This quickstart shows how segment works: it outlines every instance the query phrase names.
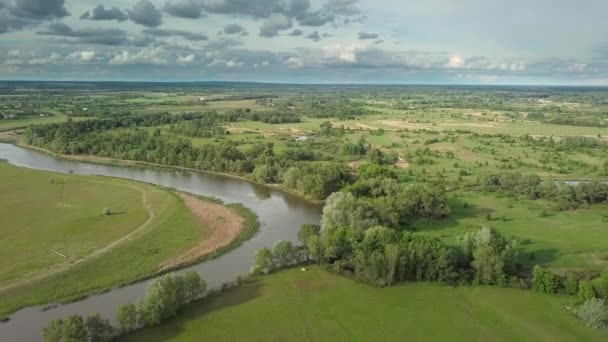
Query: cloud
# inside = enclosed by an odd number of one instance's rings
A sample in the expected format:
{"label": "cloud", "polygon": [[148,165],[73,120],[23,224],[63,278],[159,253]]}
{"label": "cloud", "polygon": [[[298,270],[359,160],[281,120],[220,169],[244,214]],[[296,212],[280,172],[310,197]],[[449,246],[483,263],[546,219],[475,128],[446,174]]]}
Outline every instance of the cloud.
{"label": "cloud", "polygon": [[310,0],[205,0],[201,0],[203,9],[210,13],[225,14],[244,15],[259,19],[265,19],[278,14],[298,21],[301,25],[308,26],[321,26],[329,22],[333,22],[336,16],[351,16],[361,13],[356,5],[359,0],[328,0],[319,9],[312,10]]}
{"label": "cloud", "polygon": [[318,31],[314,31],[305,37],[308,39],[310,39],[316,42],[320,41],[321,39],[320,35],[319,35]]}
{"label": "cloud", "polygon": [[84,43],[106,45],[122,45],[128,43],[126,32],[118,29],[86,29],[74,30],[66,24],[58,22],[49,24],[47,31],[38,32],[37,35],[54,36],[76,38],[78,43]]}
{"label": "cloud", "polygon": [[177,61],[177,63],[182,64],[190,64],[194,62],[196,57],[194,54],[188,54],[190,55],[182,56],[178,56]]}
{"label": "cloud", "polygon": [[358,37],[359,40],[365,40],[378,39],[379,37],[379,35],[374,33],[363,32],[359,32]]}
{"label": "cloud", "polygon": [[304,32],[303,31],[299,29],[296,29],[294,30],[290,33],[288,34],[291,36],[299,36],[303,35]]}
{"label": "cloud", "polygon": [[260,28],[259,36],[268,38],[277,36],[280,31],[284,30],[289,29],[293,26],[292,19],[285,15],[281,14],[277,14],[273,14],[266,20],[264,22]]}
{"label": "cloud", "polygon": [[70,59],[83,62],[89,62],[94,60],[96,56],[96,52],[94,51],[87,50],[85,51],[80,51],[74,52],[66,57]]}
{"label": "cloud", "polygon": [[156,27],[161,25],[162,21],[162,15],[154,5],[147,0],[141,0],[134,5],[132,9],[128,11],[129,19],[138,24],[149,27]]}
{"label": "cloud", "polygon": [[65,17],[70,15],[65,6],[65,0],[15,0],[14,6],[8,6],[10,13],[18,17],[30,19],[40,19],[47,20]]}
{"label": "cloud", "polygon": [[142,33],[155,37],[172,37],[177,36],[192,41],[205,41],[209,39],[205,34],[199,33],[195,33],[187,31],[179,30],[173,30],[154,28],[144,29]]}
{"label": "cloud", "polygon": [[28,26],[36,24],[33,21],[26,19],[13,16],[6,13],[0,10],[0,34],[5,33],[16,31],[20,30]]}
{"label": "cloud", "polygon": [[91,11],[87,11],[80,16],[80,19],[97,20],[109,20],[126,21],[128,18],[127,14],[123,12],[123,11],[116,7],[112,7],[111,9],[105,9],[104,5],[99,5]]}
{"label": "cloud", "polygon": [[235,34],[242,34],[246,33],[246,31],[244,27],[238,24],[229,24],[223,27],[223,33],[230,35]]}
{"label": "cloud", "polygon": [[235,39],[227,38],[223,38],[216,40],[209,43],[206,46],[207,49],[216,50],[223,50],[232,47],[239,46],[244,44],[243,42]]}
{"label": "cloud", "polygon": [[171,15],[177,17],[189,19],[194,19],[201,18],[203,15],[202,11],[203,7],[203,2],[200,0],[171,0],[165,4],[164,10]]}
{"label": "cloud", "polygon": [[125,50],[115,55],[109,62],[109,64],[114,65],[132,65],[143,64],[164,65],[168,64],[168,57],[166,51],[161,47],[150,47],[134,52]]}
{"label": "cloud", "polygon": [[280,1],[276,0],[257,0],[253,1],[249,0],[203,0],[202,3],[203,8],[208,12],[212,13],[229,14],[236,14],[249,15],[256,18],[266,18],[270,16],[277,7]]}

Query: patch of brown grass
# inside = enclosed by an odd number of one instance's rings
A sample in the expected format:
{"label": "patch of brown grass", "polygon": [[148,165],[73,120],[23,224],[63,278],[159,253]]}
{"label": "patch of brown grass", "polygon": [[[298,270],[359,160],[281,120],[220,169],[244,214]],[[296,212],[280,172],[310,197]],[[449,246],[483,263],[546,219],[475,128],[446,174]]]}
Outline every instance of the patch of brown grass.
{"label": "patch of brown grass", "polygon": [[234,210],[221,205],[201,200],[192,195],[180,194],[185,204],[200,222],[211,230],[210,236],[198,242],[195,246],[181,254],[174,257],[162,263],[159,267],[161,271],[173,268],[201,258],[231,243],[239,234],[243,227],[244,219]]}

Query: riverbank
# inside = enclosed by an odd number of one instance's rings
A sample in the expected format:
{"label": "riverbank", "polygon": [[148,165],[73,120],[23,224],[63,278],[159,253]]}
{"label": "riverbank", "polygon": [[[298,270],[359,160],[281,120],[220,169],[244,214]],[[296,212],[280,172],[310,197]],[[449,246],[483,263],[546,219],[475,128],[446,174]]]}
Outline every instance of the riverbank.
{"label": "riverbank", "polygon": [[85,162],[94,164],[125,167],[140,168],[174,171],[191,172],[203,174],[217,175],[242,180],[254,184],[276,190],[295,196],[312,204],[321,205],[326,202],[323,200],[315,200],[295,190],[284,187],[279,184],[274,184],[262,183],[248,177],[241,175],[212,171],[202,170],[178,166],[167,165],[138,161],[101,157],[93,155],[72,155],[58,154],[49,150],[25,143],[18,138],[11,141],[4,142],[27,149],[39,152],[61,159],[72,161]]}
{"label": "riverbank", "polygon": [[[250,210],[239,204],[225,205],[219,201],[199,196],[183,195],[171,190],[161,189],[153,185],[133,182],[140,188],[151,213],[143,229],[138,229],[129,235],[128,239],[117,244],[112,243],[112,249],[104,248],[104,253],[94,253],[94,257],[87,257],[66,264],[65,269],[60,269],[41,278],[33,278],[21,284],[0,290],[3,300],[0,306],[0,316],[7,315],[27,306],[49,303],[65,303],[83,299],[90,295],[108,291],[116,287],[128,285],[207,260],[214,259],[235,248],[255,235],[260,226],[257,216]],[[186,205],[184,196],[188,196],[190,203],[200,208],[213,209],[220,212],[224,215],[228,213],[238,220],[230,235],[225,236],[221,234],[221,227],[217,217],[206,217],[198,215],[190,206]],[[132,181],[103,177],[69,175],[27,170],[27,173],[40,173],[48,185],[48,179],[67,179],[68,184],[74,183],[73,179],[91,180],[100,179],[99,183],[129,183]],[[214,240],[215,244],[195,254],[185,254],[216,235],[220,233]],[[102,216],[101,207],[94,209],[93,217]],[[77,188],[69,191],[82,200]],[[117,214],[109,217],[122,218],[126,216]],[[60,219],[54,214],[53,223]],[[61,250],[65,254],[72,256],[67,251]],[[84,203],[79,201],[78,208]],[[65,180],[61,185],[63,191]],[[86,232],[87,228],[78,230]],[[115,206],[115,210],[121,209]]]}

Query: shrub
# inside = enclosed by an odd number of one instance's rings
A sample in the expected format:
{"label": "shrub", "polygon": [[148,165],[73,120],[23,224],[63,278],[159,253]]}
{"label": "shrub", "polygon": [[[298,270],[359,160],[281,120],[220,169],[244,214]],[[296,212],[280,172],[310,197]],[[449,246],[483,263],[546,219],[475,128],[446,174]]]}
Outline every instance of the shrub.
{"label": "shrub", "polygon": [[608,322],[608,308],[605,304],[604,300],[600,299],[594,298],[586,301],[579,307],[575,311],[576,316],[581,320],[587,325],[592,328],[597,329],[605,327]]}

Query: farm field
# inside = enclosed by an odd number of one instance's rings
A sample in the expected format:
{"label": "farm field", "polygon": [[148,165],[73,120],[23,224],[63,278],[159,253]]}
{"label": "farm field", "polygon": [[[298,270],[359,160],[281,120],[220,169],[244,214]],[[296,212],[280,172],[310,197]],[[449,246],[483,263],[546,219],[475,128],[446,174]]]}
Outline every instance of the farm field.
{"label": "farm field", "polygon": [[607,332],[589,329],[564,308],[570,301],[569,297],[544,295],[527,291],[492,287],[446,287],[425,283],[403,285],[380,289],[357,283],[312,266],[304,273],[297,268],[262,277],[257,277],[250,283],[210,297],[186,307],[178,316],[159,327],[148,328],[124,337],[119,341],[199,341],[202,336],[212,341],[233,341],[237,340],[260,341],[359,341],[372,340],[399,341],[405,339],[416,341],[601,341],[608,338]]}

